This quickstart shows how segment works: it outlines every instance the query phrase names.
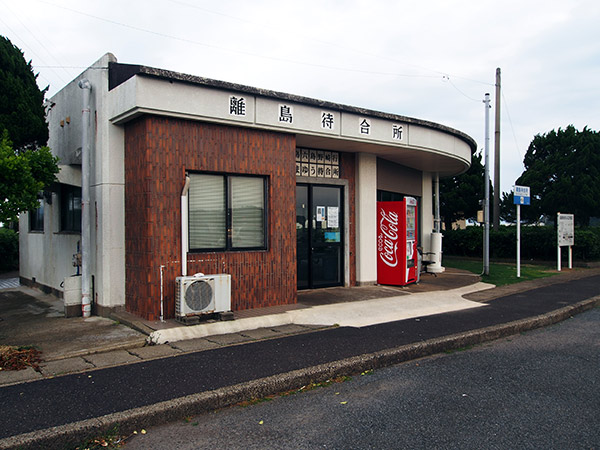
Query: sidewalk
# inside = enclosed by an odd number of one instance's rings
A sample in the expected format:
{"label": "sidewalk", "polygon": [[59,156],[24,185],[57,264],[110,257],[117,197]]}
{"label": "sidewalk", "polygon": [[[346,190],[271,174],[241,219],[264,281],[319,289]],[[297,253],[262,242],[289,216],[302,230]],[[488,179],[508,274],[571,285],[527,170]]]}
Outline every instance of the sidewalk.
{"label": "sidewalk", "polygon": [[[557,322],[585,309],[600,305],[600,268],[568,272],[549,278],[522,283],[498,290],[475,284],[466,287],[459,273],[430,281],[445,284],[446,291],[428,289],[426,282],[411,288],[354,288],[347,291],[333,289],[326,298],[353,300],[341,303],[314,305],[316,296],[325,295],[323,290],[302,294],[304,302],[294,309],[267,316],[241,317],[238,322],[257,324],[283,317],[291,323],[234,332],[222,329],[208,336],[172,342],[168,344],[122,349],[49,362],[40,374],[31,375],[38,381],[0,387],[6,405],[0,415],[0,448],[22,445],[26,448],[39,448],[42,443],[63,443],[105,430],[118,423],[123,430],[155,424],[222,407],[244,400],[296,388],[310,382],[385,366],[443,351],[471,345]],[[60,372],[56,367],[60,364],[75,366],[78,359],[82,373],[48,378]],[[460,280],[461,287],[448,283],[449,279]],[[359,299],[363,297],[380,296],[367,301]],[[346,315],[332,315],[337,311],[347,311]],[[309,325],[293,321],[313,321]],[[468,291],[470,300],[461,298]],[[228,327],[232,322],[226,322],[218,325]]]}
{"label": "sidewalk", "polygon": [[0,279],[0,345],[33,346],[42,351],[42,363],[38,372],[32,368],[19,371],[0,371],[0,386],[182,354],[259,340],[315,331],[335,326],[365,326],[481,306],[481,303],[464,300],[461,295],[494,287],[479,282],[479,277],[466,272],[449,270],[437,277],[426,275],[420,284],[402,287],[373,286],[349,288],[342,287],[298,292],[298,304],[234,312],[234,321],[207,323],[187,327],[174,320],[161,321],[147,321],[123,311],[113,314],[111,319],[94,316],[87,318],[64,318],[62,301],[53,296],[18,284],[18,279]]}
{"label": "sidewalk", "polygon": [[436,277],[426,273],[420,284],[403,287],[376,286],[345,288],[333,288],[298,292],[298,304],[235,312],[233,321],[217,322],[186,326],[172,319],[163,322],[143,320],[124,311],[113,314],[112,319],[93,316],[89,318],[64,318],[62,301],[53,296],[18,284],[18,278],[0,278],[0,345],[33,346],[42,351],[42,362],[38,371],[31,368],[19,371],[0,371],[0,386],[132,363],[260,340],[316,331],[332,327],[361,327],[481,307],[495,298],[600,273],[600,269],[573,270],[550,277],[496,288],[492,285],[479,282],[479,277],[466,272],[451,269]]}

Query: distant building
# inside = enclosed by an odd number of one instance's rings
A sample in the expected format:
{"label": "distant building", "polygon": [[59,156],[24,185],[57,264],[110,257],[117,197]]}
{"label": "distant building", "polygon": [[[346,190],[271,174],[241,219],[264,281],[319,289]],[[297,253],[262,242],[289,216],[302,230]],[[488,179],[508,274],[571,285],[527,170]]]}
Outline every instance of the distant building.
{"label": "distant building", "polygon": [[[52,97],[49,110],[50,148],[60,159],[59,183],[47,192],[40,211],[22,215],[20,223],[20,264],[22,281],[64,296],[71,276],[77,273],[73,255],[79,253],[81,237],[82,135],[82,92],[77,83],[86,78],[91,84],[90,169],[90,209],[91,242],[89,261],[94,312],[103,315],[122,307],[134,314],[152,320],[159,318],[162,294],[165,318],[175,315],[175,278],[182,274],[182,242],[189,241],[184,250],[188,273],[231,274],[231,309],[238,310],[296,303],[298,289],[371,284],[376,283],[376,201],[416,197],[419,206],[418,239],[425,251],[429,250],[433,219],[432,179],[466,172],[476,143],[464,133],[432,122],[136,65],[121,64],[108,53]],[[190,180],[188,194],[181,203],[187,176]]]}

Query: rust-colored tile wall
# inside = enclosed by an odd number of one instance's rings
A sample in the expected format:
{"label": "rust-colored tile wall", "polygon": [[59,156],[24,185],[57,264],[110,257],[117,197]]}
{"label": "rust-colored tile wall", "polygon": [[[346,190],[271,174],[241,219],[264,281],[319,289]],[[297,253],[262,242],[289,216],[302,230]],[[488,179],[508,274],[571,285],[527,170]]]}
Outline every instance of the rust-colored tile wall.
{"label": "rust-colored tile wall", "polygon": [[268,177],[269,189],[269,242],[267,251],[198,253],[188,253],[188,273],[228,273],[232,275],[232,309],[237,310],[294,303],[296,299],[295,178],[295,138],[291,135],[161,117],[146,116],[125,125],[126,307],[128,311],[154,321],[160,316],[160,272],[163,265],[165,318],[173,317],[175,308],[175,277],[181,274],[181,231],[180,198],[186,170],[263,175]]}

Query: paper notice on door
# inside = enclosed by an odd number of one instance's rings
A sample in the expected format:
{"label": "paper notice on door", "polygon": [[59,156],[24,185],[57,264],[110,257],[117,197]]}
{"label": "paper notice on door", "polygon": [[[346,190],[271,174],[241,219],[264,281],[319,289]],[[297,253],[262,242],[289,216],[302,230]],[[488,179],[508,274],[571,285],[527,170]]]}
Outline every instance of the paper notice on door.
{"label": "paper notice on door", "polygon": [[338,228],[339,226],[339,207],[327,207],[328,228]]}
{"label": "paper notice on door", "polygon": [[316,218],[317,222],[323,222],[325,219],[325,207],[323,206],[317,206],[316,209]]}

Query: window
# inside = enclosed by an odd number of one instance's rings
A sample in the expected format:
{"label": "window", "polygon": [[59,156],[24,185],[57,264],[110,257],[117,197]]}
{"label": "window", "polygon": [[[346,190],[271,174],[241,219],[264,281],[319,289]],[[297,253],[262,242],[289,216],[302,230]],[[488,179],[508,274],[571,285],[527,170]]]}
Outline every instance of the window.
{"label": "window", "polygon": [[68,232],[81,232],[81,188],[79,187],[68,185],[61,185],[60,196],[61,231]]}
{"label": "window", "polygon": [[194,251],[205,250],[253,250],[266,248],[266,178],[257,176],[217,175],[213,174],[190,174],[189,203],[189,248]]}
{"label": "window", "polygon": [[44,232],[44,202],[42,198],[39,202],[39,206],[34,210],[29,211],[29,219],[30,231],[35,231]]}
{"label": "window", "polygon": [[398,193],[382,190],[377,190],[377,201],[402,201],[406,195]]}

